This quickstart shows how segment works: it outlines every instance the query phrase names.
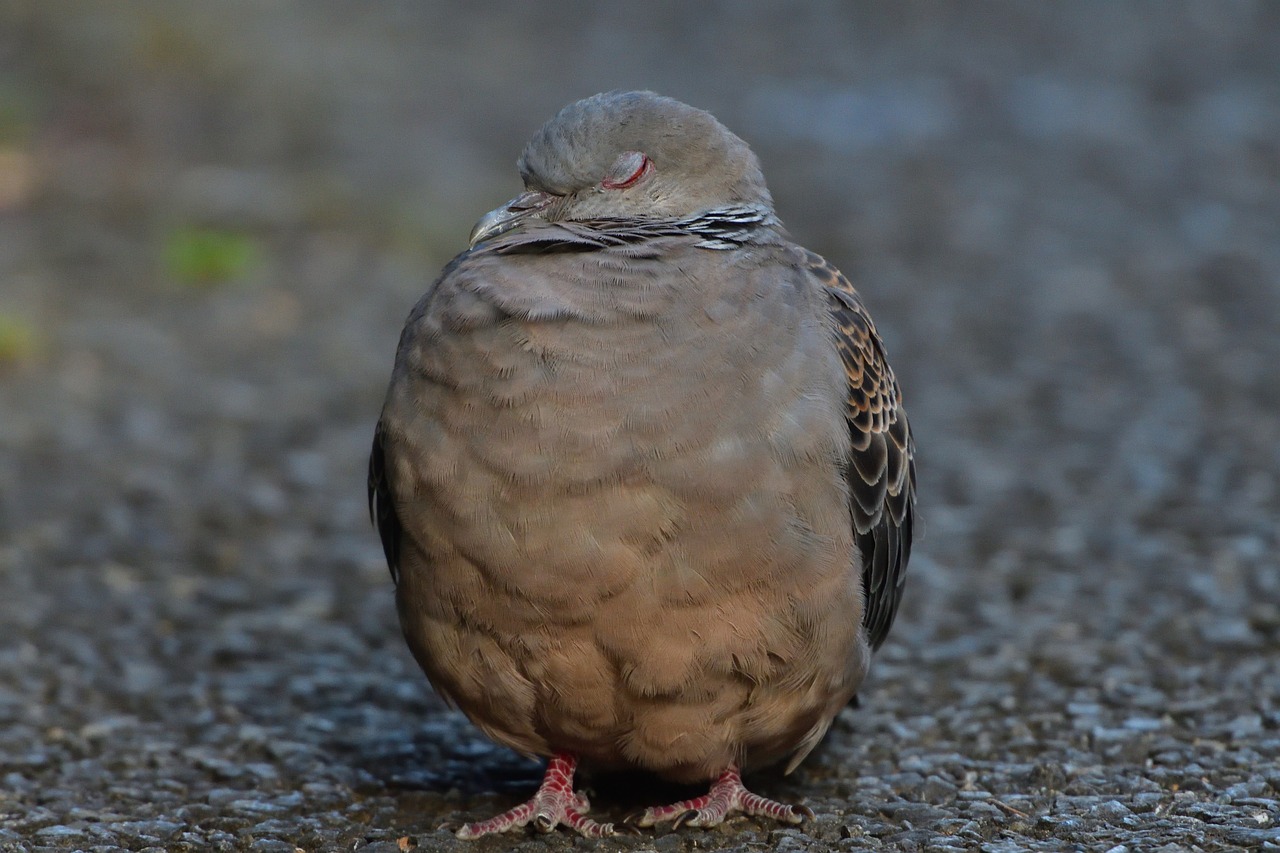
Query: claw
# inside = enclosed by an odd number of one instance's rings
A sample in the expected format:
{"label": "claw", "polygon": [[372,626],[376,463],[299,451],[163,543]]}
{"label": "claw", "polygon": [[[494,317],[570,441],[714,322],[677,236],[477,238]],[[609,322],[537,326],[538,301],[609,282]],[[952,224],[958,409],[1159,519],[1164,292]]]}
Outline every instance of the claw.
{"label": "claw", "polygon": [[731,768],[723,773],[712,786],[708,794],[666,806],[649,808],[637,815],[628,815],[628,820],[638,826],[648,826],[667,821],[673,821],[673,830],[684,826],[707,827],[717,826],[733,813],[771,818],[786,823],[797,824],[814,817],[814,812],[806,806],[784,804],[752,793],[744,788],[738,768]]}
{"label": "claw", "polygon": [[601,824],[585,816],[589,803],[585,795],[574,793],[573,778],[576,767],[576,758],[568,754],[557,754],[549,761],[542,783],[532,799],[488,820],[466,824],[456,831],[456,837],[466,840],[478,838],[489,834],[504,832],[532,823],[535,830],[542,833],[549,833],[562,824],[587,837],[601,837],[615,834],[614,824]]}

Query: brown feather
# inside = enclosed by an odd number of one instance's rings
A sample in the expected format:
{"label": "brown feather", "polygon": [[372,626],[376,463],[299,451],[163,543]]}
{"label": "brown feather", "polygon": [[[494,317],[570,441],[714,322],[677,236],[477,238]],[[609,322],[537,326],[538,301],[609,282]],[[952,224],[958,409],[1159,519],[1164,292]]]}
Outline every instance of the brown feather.
{"label": "brown feather", "polygon": [[878,648],[887,636],[899,608],[911,546],[915,493],[914,445],[899,388],[885,355],[883,344],[859,295],[847,278],[821,256],[805,250],[805,266],[826,290],[836,331],[836,342],[848,379],[847,418],[851,433],[852,456],[849,471],[852,514],[862,561],[865,601],[863,619],[873,648]]}

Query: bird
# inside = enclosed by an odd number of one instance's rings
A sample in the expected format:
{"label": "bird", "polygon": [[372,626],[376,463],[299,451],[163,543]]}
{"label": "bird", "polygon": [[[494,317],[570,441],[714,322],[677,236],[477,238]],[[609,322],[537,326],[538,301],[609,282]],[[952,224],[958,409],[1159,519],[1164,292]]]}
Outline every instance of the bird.
{"label": "bird", "polygon": [[881,337],[852,283],[824,258],[792,241],[778,218],[755,153],[709,113],[649,91],[613,91],[568,104],[536,132],[517,161],[524,191],[477,221],[467,248],[448,263],[407,317],[374,438],[368,473],[369,505],[393,579],[399,620],[408,646],[436,691],[490,739],[523,755],[548,759],[535,796],[498,816],[462,825],[457,837],[474,838],[527,826],[599,838],[628,827],[591,818],[588,798],[574,787],[577,770],[639,770],[676,783],[708,785],[706,794],[632,815],[632,825],[714,826],[737,813],[799,824],[814,812],[750,792],[742,774],[784,761],[789,774],[816,745],[866,677],[872,652],[885,641],[901,601],[915,514],[915,444]]}

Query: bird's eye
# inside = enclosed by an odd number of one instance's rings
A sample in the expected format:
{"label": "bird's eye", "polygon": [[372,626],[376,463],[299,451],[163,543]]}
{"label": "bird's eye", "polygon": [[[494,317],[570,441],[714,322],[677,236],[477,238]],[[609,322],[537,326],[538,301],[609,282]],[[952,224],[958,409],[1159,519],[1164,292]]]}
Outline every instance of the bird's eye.
{"label": "bird's eye", "polygon": [[623,189],[634,185],[653,168],[651,160],[643,152],[635,151],[627,151],[620,155],[601,181],[601,186],[607,189]]}

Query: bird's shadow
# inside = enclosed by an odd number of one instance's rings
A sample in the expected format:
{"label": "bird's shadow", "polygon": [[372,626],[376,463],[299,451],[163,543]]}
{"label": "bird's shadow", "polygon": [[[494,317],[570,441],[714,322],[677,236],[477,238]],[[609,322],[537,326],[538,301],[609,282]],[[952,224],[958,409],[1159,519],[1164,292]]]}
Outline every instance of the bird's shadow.
{"label": "bird's shadow", "polygon": [[[354,764],[366,773],[369,785],[364,794],[421,794],[435,797],[496,798],[511,806],[530,797],[541,781],[546,762],[527,758],[489,741],[451,712],[422,726],[408,738],[380,739],[351,757]],[[578,788],[591,798],[594,809],[617,818],[654,805],[665,805],[707,793],[708,785],[680,785],[641,771],[601,772],[586,768],[578,776]],[[794,784],[785,780],[780,767],[752,774],[753,789],[767,796],[779,796]]]}

